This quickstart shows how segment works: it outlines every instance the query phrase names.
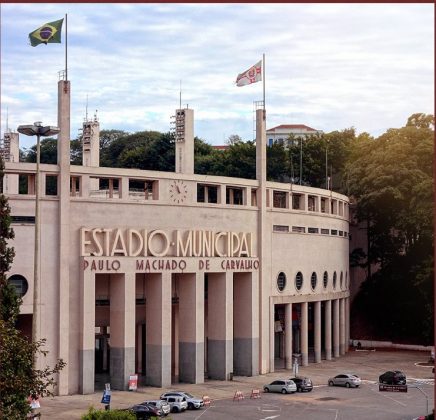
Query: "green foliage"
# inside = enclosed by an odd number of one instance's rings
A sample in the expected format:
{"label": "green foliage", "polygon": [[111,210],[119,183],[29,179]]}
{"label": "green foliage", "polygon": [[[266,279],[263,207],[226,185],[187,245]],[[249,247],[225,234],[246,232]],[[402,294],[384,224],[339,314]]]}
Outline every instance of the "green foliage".
{"label": "green foliage", "polygon": [[101,166],[110,167],[136,168],[146,170],[171,171],[175,171],[175,152],[174,141],[170,133],[163,134],[153,131],[145,131],[119,137],[111,142],[106,149],[101,150],[100,160]]}
{"label": "green foliage", "polygon": [[2,397],[0,401],[0,411],[7,419],[16,420],[22,420],[31,409],[27,401],[28,395],[50,396],[54,395],[52,389],[56,384],[54,377],[66,364],[60,359],[53,368],[47,367],[41,370],[33,368],[33,358],[34,354],[39,354],[39,357],[47,355],[47,351],[42,350],[46,340],[41,340],[35,343],[31,343],[15,328],[13,323],[5,320],[0,320],[0,363],[1,367],[0,374],[0,393]]}
{"label": "green foliage", "polygon": [[136,417],[134,413],[128,410],[97,410],[91,406],[86,414],[82,415],[81,420],[136,420]]}
{"label": "green foliage", "polygon": [[[40,162],[44,164],[57,164],[57,140],[50,137],[40,139]],[[36,163],[36,151],[37,147],[35,143],[31,148],[27,150],[25,157],[25,161],[27,162]]]}
{"label": "green foliage", "polygon": [[[55,384],[54,377],[66,364],[60,359],[53,369],[48,367],[41,370],[34,368],[33,363],[35,355],[45,356],[47,352],[42,349],[46,340],[31,343],[14,327],[18,317],[21,300],[16,294],[14,287],[8,283],[6,276],[14,257],[14,250],[8,246],[7,241],[14,238],[14,233],[10,226],[10,209],[6,197],[0,192],[0,368],[0,412],[3,418],[10,420],[22,420],[31,409],[27,400],[28,396],[33,394],[42,396],[53,395],[52,388]],[[0,159],[0,180],[3,180],[4,162]]]}
{"label": "green foliage", "polygon": [[[57,164],[57,144],[58,140],[50,137],[45,138],[41,139],[40,144],[40,149],[41,153],[40,158],[40,162],[43,164]],[[82,165],[82,144],[79,139],[75,139],[70,141],[70,161],[72,165]],[[36,144],[24,151],[20,150],[20,160],[25,162],[36,163],[36,149],[37,147]]]}
{"label": "green foliage", "polygon": [[[397,340],[408,338],[412,341],[424,344],[431,344],[433,337],[433,307],[432,303],[433,289],[433,154],[434,132],[430,127],[434,117],[415,113],[404,128],[389,130],[375,140],[364,136],[357,139],[350,151],[350,158],[345,167],[345,177],[349,193],[356,204],[356,219],[367,229],[368,250],[352,250],[351,262],[354,266],[367,267],[367,278],[355,302],[357,311],[365,314],[369,324],[377,325],[377,331],[371,332],[382,338]],[[422,326],[418,331],[416,325]]]}

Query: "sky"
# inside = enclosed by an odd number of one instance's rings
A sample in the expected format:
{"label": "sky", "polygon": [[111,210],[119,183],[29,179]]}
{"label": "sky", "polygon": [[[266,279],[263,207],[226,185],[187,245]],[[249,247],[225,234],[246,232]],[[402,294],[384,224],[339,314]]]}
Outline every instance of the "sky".
{"label": "sky", "polygon": [[[62,43],[30,47],[28,34],[44,24],[68,16],[68,78],[71,82],[71,139],[77,138],[88,108],[88,118],[97,113],[101,129],[117,129],[133,132],[149,130],[168,132],[172,115],[179,106],[180,90],[182,107],[194,109],[194,134],[213,146],[223,144],[229,136],[236,134],[246,141],[254,138],[254,102],[263,98],[263,82],[240,87],[235,86],[236,77],[265,57],[265,72],[267,129],[282,124],[302,124],[327,132],[355,127],[357,133],[368,132],[376,138],[390,128],[402,127],[412,113],[434,114],[434,4],[191,4],[65,3],[19,4],[1,4],[1,136],[7,127],[15,131],[18,125],[42,121],[44,125],[57,125],[57,85],[60,73],[65,67],[65,21],[62,31]],[[28,148],[36,142],[34,138],[20,136],[20,147]]]}

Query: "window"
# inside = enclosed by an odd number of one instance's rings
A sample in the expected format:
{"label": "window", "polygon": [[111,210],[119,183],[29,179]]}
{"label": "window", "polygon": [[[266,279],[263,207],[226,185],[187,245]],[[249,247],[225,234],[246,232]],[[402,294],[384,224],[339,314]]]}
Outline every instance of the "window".
{"label": "window", "polygon": [[11,223],[18,224],[34,224],[35,222],[35,216],[11,216]]}
{"label": "window", "polygon": [[28,283],[26,279],[21,275],[16,274],[8,278],[8,283],[14,286],[16,292],[19,297],[22,297],[27,293],[28,289]]}
{"label": "window", "polygon": [[316,290],[315,289],[317,285],[317,277],[316,272],[313,272],[311,276],[311,286],[312,290]]}
{"label": "window", "polygon": [[321,198],[321,211],[322,213],[326,213],[326,200],[325,198]]}
{"label": "window", "polygon": [[348,282],[348,271],[346,271],[345,278],[345,288],[348,288],[349,287]]}
{"label": "window", "polygon": [[45,180],[46,180],[45,189],[45,195],[50,196],[57,196],[58,192],[57,176],[51,175],[46,175]]}
{"label": "window", "polygon": [[295,281],[295,286],[297,290],[301,290],[301,289],[303,285],[303,276],[301,272],[299,272],[296,274]]}
{"label": "window", "polygon": [[305,233],[305,227],[295,226],[292,227],[292,232],[299,233]]}
{"label": "window", "polygon": [[208,203],[212,203],[216,204],[218,201],[218,187],[213,185],[211,185],[197,184],[197,202]]}
{"label": "window", "polygon": [[333,275],[333,289],[336,289],[337,275],[336,270]]}
{"label": "window", "polygon": [[227,187],[226,190],[226,204],[237,205],[243,205],[243,189],[241,188],[231,187]]}
{"label": "window", "polygon": [[329,229],[323,229],[322,227],[321,232],[321,234],[327,234],[328,236],[329,232]]}
{"label": "window", "polygon": [[340,289],[343,289],[343,273],[341,270],[340,277]]}
{"label": "window", "polygon": [[344,232],[340,230],[339,230],[338,234],[339,232],[339,236],[343,236],[344,234]]}
{"label": "window", "polygon": [[316,197],[314,196],[310,196],[309,194],[308,199],[308,210],[311,211],[316,211]]}
{"label": "window", "polygon": [[317,228],[309,227],[308,229],[308,233],[314,233],[318,234],[319,233],[319,229]]}
{"label": "window", "polygon": [[289,231],[289,226],[281,225],[273,225],[273,232],[281,232],[288,233]]}
{"label": "window", "polygon": [[282,191],[273,191],[273,207],[278,208],[287,208],[286,198],[287,194],[286,192]]}
{"label": "window", "polygon": [[328,285],[328,274],[326,270],[323,275],[323,283],[324,289],[326,289]]}
{"label": "window", "polygon": [[280,292],[281,292],[285,289],[286,283],[286,276],[284,272],[280,272],[277,277],[277,287]]}
{"label": "window", "polygon": [[273,140],[271,137],[268,141],[268,145],[271,146],[273,145]]}
{"label": "window", "polygon": [[331,236],[332,235],[336,236],[338,233],[338,231],[337,230],[333,230],[332,228],[331,232]]}
{"label": "window", "polygon": [[257,189],[251,189],[251,206],[257,206]]}
{"label": "window", "polygon": [[292,197],[292,209],[297,210],[298,210],[302,209],[301,204],[302,200],[301,199],[302,196],[299,194],[293,194]]}
{"label": "window", "polygon": [[129,179],[129,199],[135,199],[154,200],[158,199],[158,181],[153,180],[135,179]]}

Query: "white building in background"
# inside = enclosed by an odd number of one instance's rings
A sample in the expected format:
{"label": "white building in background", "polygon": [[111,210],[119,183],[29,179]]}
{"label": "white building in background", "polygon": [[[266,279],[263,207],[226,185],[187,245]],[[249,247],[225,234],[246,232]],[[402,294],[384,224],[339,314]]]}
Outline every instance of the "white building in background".
{"label": "white building in background", "polygon": [[303,139],[311,135],[320,134],[324,132],[321,130],[317,130],[302,124],[286,124],[277,126],[266,131],[267,144],[270,146],[275,143],[287,145],[287,141],[290,135],[293,135],[296,139],[303,138]]}
{"label": "white building in background", "polygon": [[[84,166],[70,166],[70,81],[60,80],[58,87],[58,165],[40,164],[40,286],[37,316],[37,336],[46,338],[49,353],[45,362],[52,365],[60,357],[68,364],[59,374],[57,392],[61,395],[94,392],[97,375],[105,374],[113,389],[127,389],[129,374],[140,374],[140,383],[164,388],[178,382],[203,383],[205,377],[226,380],[237,374],[249,376],[273,372],[277,365],[291,370],[294,354],[298,354],[302,365],[340,357],[347,351],[349,339],[349,199],[345,196],[328,190],[267,181],[265,110],[256,110],[256,180],[194,174],[194,110],[181,108],[175,112],[176,173],[132,169],[99,167],[99,121],[85,121],[83,141]],[[35,184],[36,164],[18,162],[18,134],[7,133],[6,185],[3,192],[8,195],[15,238],[10,244],[15,248],[16,255],[8,277],[24,295],[18,326],[31,336],[33,311],[33,270],[35,215]],[[292,126],[279,126],[272,130],[276,136],[289,134]],[[305,126],[298,126],[300,134],[318,132]]]}

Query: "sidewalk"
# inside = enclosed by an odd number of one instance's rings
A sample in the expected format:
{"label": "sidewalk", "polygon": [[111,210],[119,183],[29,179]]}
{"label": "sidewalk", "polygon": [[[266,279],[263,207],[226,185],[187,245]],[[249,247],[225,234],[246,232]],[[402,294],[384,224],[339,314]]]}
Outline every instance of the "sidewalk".
{"label": "sidewalk", "polygon": [[[403,370],[409,380],[421,379],[432,380],[433,376],[431,366],[420,366],[415,364],[428,362],[429,352],[411,351],[387,351],[379,348],[375,351],[358,351],[350,350],[345,356],[329,361],[324,360],[318,364],[310,364],[299,369],[299,376],[307,376],[311,378],[315,386],[327,384],[328,378],[339,373],[355,373],[364,380],[376,382],[380,374],[387,370]],[[245,396],[250,396],[252,389],[262,389],[264,385],[277,378],[291,378],[293,374],[291,370],[277,369],[276,372],[254,377],[243,377],[235,376],[233,381],[206,380],[204,384],[175,384],[170,388],[140,387],[136,392],[120,391],[112,391],[111,408],[125,408],[148,399],[158,399],[160,394],[169,389],[186,391],[196,396],[201,397],[207,394],[212,400],[232,398],[237,390],[242,391]],[[41,419],[78,419],[92,406],[98,409],[104,408],[101,403],[102,393],[101,391],[88,395],[75,395],[41,399]]]}

